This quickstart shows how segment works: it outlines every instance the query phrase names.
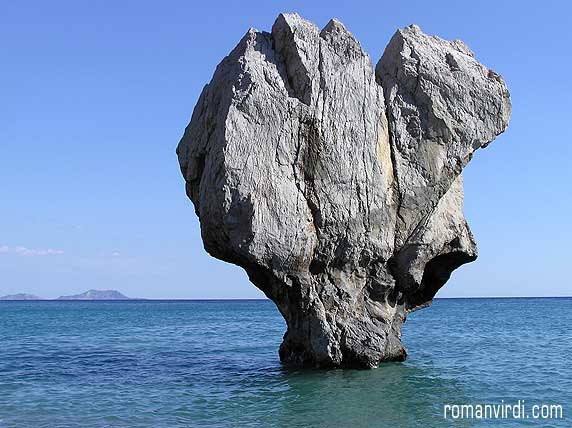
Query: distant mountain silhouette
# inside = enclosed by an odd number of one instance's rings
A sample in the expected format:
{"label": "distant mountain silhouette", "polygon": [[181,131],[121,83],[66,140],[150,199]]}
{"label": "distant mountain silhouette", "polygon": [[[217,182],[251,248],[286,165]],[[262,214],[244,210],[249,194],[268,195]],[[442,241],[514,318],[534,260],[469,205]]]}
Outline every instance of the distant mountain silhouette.
{"label": "distant mountain silhouette", "polygon": [[66,296],[61,296],[56,300],[130,300],[130,298],[115,290],[90,290],[83,293],[74,295]]}
{"label": "distant mountain silhouette", "polygon": [[35,295],[23,293],[17,293],[19,294],[8,295],[0,297],[0,300],[46,300],[43,298]]}

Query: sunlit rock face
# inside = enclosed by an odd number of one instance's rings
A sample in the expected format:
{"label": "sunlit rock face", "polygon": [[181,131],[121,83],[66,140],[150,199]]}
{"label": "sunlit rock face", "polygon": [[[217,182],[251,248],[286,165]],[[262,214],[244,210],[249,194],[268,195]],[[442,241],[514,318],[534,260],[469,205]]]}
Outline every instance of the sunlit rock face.
{"label": "sunlit rock face", "polygon": [[466,44],[425,35],[416,25],[395,32],[376,68],[353,35],[338,20],[332,20],[322,29],[294,14],[280,14],[269,33],[251,29],[218,66],[210,83],[204,88],[177,151],[188,195],[200,220],[203,245],[212,256],[243,267],[254,284],[276,303],[288,326],[279,354],[283,362],[303,366],[326,367],[376,367],[380,362],[406,359],[406,351],[401,342],[401,327],[409,312],[427,305],[457,267],[477,258],[476,244],[462,212],[463,198],[461,171],[478,148],[486,146],[507,127],[511,109],[508,91],[501,76],[477,62]]}

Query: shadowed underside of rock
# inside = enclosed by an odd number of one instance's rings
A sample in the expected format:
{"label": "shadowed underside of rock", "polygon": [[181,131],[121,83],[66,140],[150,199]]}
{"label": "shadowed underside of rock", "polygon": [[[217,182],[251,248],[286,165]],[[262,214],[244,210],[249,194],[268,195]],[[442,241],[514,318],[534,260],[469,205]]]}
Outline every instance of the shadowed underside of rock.
{"label": "shadowed underside of rock", "polygon": [[476,244],[462,212],[463,196],[461,171],[479,147],[484,147],[507,128],[511,108],[508,91],[501,77],[476,61],[471,51],[460,41],[451,42],[426,35],[415,25],[396,32],[375,68],[357,40],[341,23],[333,19],[322,29],[294,14],[281,14],[269,33],[249,30],[232,52],[219,64],[210,83],[203,90],[177,151],[188,195],[200,220],[204,247],[212,256],[244,267],[251,281],[276,303],[288,326],[279,354],[284,362],[305,366],[373,367],[384,361],[403,360],[407,353],[401,342],[401,326],[409,312],[428,305],[454,269],[477,258]]}

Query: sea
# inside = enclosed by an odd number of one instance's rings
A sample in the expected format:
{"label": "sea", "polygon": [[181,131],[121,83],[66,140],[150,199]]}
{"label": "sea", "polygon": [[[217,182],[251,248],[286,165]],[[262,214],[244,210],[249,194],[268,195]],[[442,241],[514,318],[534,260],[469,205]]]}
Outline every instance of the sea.
{"label": "sea", "polygon": [[[303,370],[284,367],[279,361],[278,350],[286,325],[270,300],[172,301],[56,301],[0,302],[0,428],[83,427],[193,427],[240,428],[255,427],[388,428],[411,427],[572,427],[572,298],[490,298],[484,299],[436,299],[432,306],[410,315],[403,329],[403,340],[410,354],[405,362],[384,364],[373,370]],[[478,406],[489,405],[489,413],[503,405],[506,412],[475,417]],[[517,418],[514,406],[519,406],[522,415]]]}

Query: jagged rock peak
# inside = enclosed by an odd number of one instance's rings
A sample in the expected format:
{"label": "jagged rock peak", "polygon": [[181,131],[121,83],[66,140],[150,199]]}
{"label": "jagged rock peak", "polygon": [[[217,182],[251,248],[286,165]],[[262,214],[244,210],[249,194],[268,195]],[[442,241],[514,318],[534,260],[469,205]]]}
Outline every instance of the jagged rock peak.
{"label": "jagged rock peak", "polygon": [[477,258],[476,244],[462,212],[463,197],[461,171],[478,148],[486,146],[507,127],[510,114],[509,92],[500,76],[477,62],[469,49],[460,41],[451,42],[424,34],[416,25],[395,32],[376,68],[355,38],[338,20],[331,20],[322,30],[295,14],[280,14],[269,33],[250,30],[229,55],[219,64],[210,83],[204,88],[177,149],[180,167],[186,182],[186,191],[200,220],[203,245],[212,256],[243,267],[254,284],[276,303],[288,326],[279,354],[285,363],[310,366],[374,367],[382,361],[403,360],[407,354],[401,342],[401,327],[408,312],[428,305],[456,268]]}

